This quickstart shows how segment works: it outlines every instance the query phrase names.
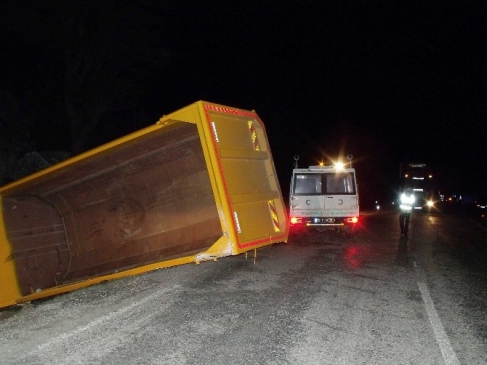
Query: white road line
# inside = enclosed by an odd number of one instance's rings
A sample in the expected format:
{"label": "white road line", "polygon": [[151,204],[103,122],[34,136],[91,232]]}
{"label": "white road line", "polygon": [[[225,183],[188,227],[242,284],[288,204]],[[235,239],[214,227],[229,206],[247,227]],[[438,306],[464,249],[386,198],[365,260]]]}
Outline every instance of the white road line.
{"label": "white road line", "polygon": [[[428,316],[430,322],[437,342],[440,348],[444,361],[446,365],[459,365],[460,363],[445,331],[435,308],[428,289],[426,283],[419,281],[417,283],[422,296],[423,301],[425,305]],[[416,264],[416,262],[413,262],[417,275],[421,271]]]}

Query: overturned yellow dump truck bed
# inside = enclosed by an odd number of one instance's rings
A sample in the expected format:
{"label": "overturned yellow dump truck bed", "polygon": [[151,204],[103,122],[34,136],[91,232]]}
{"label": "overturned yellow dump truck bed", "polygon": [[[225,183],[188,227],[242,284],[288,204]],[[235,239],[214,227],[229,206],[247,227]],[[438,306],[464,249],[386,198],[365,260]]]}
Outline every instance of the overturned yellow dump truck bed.
{"label": "overturned yellow dump truck bed", "polygon": [[287,241],[289,224],[263,123],[254,112],[199,101],[160,119],[156,124],[8,185],[0,188],[0,307],[66,292],[99,282],[170,266],[234,255],[274,243]]}

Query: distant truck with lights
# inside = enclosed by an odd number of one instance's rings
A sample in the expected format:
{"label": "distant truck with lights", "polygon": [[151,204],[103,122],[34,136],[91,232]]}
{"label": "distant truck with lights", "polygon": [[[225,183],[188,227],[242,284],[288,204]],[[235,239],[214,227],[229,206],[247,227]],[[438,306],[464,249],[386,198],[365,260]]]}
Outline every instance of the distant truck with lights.
{"label": "distant truck with lights", "polygon": [[[297,157],[295,157],[295,164],[290,185],[289,209],[291,229],[312,228],[322,231],[333,229],[346,234],[352,233],[359,219],[359,196],[355,168],[347,167],[342,163],[337,163],[331,166],[318,165],[300,169],[297,165]],[[351,165],[351,155],[349,159]]]}
{"label": "distant truck with lights", "polygon": [[436,198],[434,176],[432,169],[424,162],[419,162],[415,163],[409,162],[400,164],[400,170],[401,190],[411,188],[415,199],[413,205],[413,210],[418,211],[429,211],[434,207]]}

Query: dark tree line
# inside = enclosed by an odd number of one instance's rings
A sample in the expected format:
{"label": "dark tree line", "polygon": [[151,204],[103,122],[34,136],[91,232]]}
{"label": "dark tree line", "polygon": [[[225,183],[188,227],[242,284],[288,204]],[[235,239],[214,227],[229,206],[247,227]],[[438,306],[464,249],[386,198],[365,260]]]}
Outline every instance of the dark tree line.
{"label": "dark tree line", "polygon": [[[0,185],[16,179],[68,156],[80,153],[98,144],[117,137],[141,126],[144,115],[140,103],[154,88],[170,58],[170,53],[164,46],[164,16],[171,6],[169,1],[155,1],[145,0],[123,1],[111,0],[89,1],[39,0],[27,4],[15,1],[0,6],[0,41],[3,47],[0,75]],[[19,161],[27,156],[32,163],[28,163],[19,171]],[[67,151],[62,153],[38,153],[38,149]],[[105,137],[98,135],[104,130]],[[109,129],[102,124],[113,126]]]}

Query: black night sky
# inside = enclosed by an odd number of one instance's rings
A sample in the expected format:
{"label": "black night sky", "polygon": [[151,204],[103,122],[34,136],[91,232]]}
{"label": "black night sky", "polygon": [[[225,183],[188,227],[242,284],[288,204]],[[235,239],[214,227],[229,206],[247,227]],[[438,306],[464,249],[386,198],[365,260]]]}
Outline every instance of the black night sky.
{"label": "black night sky", "polygon": [[[107,100],[103,108],[93,108],[99,123],[85,134],[83,148],[90,148],[151,124],[163,115],[200,100],[256,111],[265,123],[279,177],[285,194],[286,182],[290,177],[294,155],[301,155],[300,166],[314,164],[323,158],[353,154],[363,193],[373,196],[386,195],[394,190],[400,161],[427,162],[436,170],[439,184],[444,189],[466,193],[487,194],[485,123],[487,115],[486,27],[487,3],[463,1],[387,1],[383,2],[345,1],[167,1],[161,0],[107,1],[81,1],[39,0],[31,4],[10,1],[0,7],[2,124],[14,123],[5,117],[6,100],[17,100],[17,119],[39,150],[73,150],[69,118],[74,118],[66,106],[67,97],[83,98],[85,107]],[[13,131],[11,127],[2,129],[2,134]]]}

